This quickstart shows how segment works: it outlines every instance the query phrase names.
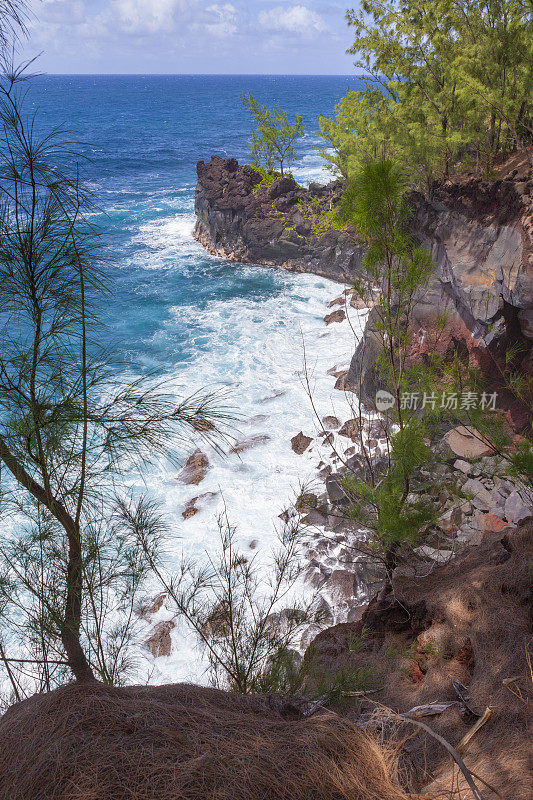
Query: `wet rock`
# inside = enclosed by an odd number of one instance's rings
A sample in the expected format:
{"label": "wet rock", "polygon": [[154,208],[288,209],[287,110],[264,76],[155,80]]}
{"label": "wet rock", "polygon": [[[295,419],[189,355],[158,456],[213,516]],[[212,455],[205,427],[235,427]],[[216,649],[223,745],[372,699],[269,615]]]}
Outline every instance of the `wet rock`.
{"label": "wet rock", "polygon": [[329,303],[328,304],[328,308],[331,308],[337,306],[344,306],[346,301],[344,296],[341,296],[334,299]]}
{"label": "wet rock", "polygon": [[334,322],[342,322],[346,317],[346,313],[343,309],[339,309],[333,312],[332,312],[324,317],[324,322],[328,325]]}
{"label": "wet rock", "polygon": [[182,517],[186,520],[190,518],[198,513],[198,509],[194,503],[195,498],[192,500],[188,501],[187,505],[182,513]]}
{"label": "wet rock", "polygon": [[252,550],[256,549],[259,543],[259,540],[257,539],[252,539],[249,543],[248,547]]}
{"label": "wet rock", "polygon": [[340,371],[337,377],[334,387],[335,389],[343,391],[347,388],[346,383],[348,372],[347,370],[343,371]]}
{"label": "wet rock", "polygon": [[353,418],[346,421],[342,426],[339,431],[339,435],[349,438],[353,441],[357,441],[358,437],[359,427],[359,422]]}
{"label": "wet rock", "polygon": [[322,418],[322,423],[326,430],[334,430],[340,427],[340,422],[337,417],[330,415],[332,416],[326,416]]}
{"label": "wet rock", "polygon": [[229,452],[235,454],[239,454],[264,443],[271,440],[271,436],[264,434],[253,435],[238,442],[233,446],[231,447]]}
{"label": "wet rock", "polygon": [[344,487],[344,483],[346,476],[339,473],[333,473],[327,476],[326,481],[326,490],[330,501],[335,504],[347,504],[349,501],[349,497],[345,488]]}
{"label": "wet rock", "polygon": [[334,569],[327,581],[327,590],[333,599],[340,601],[351,599],[354,595],[354,574],[348,570],[338,569]]}
{"label": "wet rock", "polygon": [[209,461],[207,455],[197,448],[188,458],[183,468],[177,478],[182,482],[189,485],[198,485],[206,476],[209,466]]}
{"label": "wet rock", "polygon": [[298,434],[291,438],[291,446],[294,452],[299,455],[303,454],[309,446],[314,439],[305,435],[300,431]]}
{"label": "wet rock", "polygon": [[304,574],[304,579],[311,587],[316,588],[320,586],[324,579],[319,569],[315,567],[309,567]]}
{"label": "wet rock", "polygon": [[314,508],[300,520],[304,525],[313,526],[323,526],[327,524],[327,517]]}
{"label": "wet rock", "polygon": [[316,616],[315,618],[317,623],[324,625],[331,625],[334,621],[334,616],[333,611],[330,605],[327,601],[326,598],[321,595],[317,600],[314,605],[313,611]]}
{"label": "wet rock", "polygon": [[149,620],[151,616],[159,611],[163,605],[166,598],[166,593],[164,592],[150,598],[146,598],[138,605],[137,614],[143,619]]}
{"label": "wet rock", "polygon": [[306,628],[303,633],[300,642],[300,650],[305,651],[318,634],[321,632],[321,628],[318,624],[314,624]]}
{"label": "wet rock", "polygon": [[184,511],[182,513],[183,518],[187,519],[197,514],[199,510],[197,504],[201,501],[205,500],[209,500],[215,497],[218,494],[214,492],[206,492],[192,498],[188,501]]}
{"label": "wet rock", "polygon": [[161,622],[156,625],[148,639],[145,641],[151,653],[155,658],[163,656],[167,656],[171,655],[172,645],[170,633],[175,627],[175,623],[172,620]]}

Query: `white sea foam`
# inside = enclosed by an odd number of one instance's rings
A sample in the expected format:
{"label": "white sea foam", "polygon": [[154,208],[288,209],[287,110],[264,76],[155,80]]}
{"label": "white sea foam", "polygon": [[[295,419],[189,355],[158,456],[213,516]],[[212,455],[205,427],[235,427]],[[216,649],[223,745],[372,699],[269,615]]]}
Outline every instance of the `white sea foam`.
{"label": "white sea foam", "polygon": [[[237,526],[239,546],[250,555],[249,544],[252,539],[260,540],[256,555],[260,561],[267,556],[275,542],[280,523],[279,514],[295,500],[300,484],[317,480],[317,466],[321,459],[327,461],[331,452],[316,435],[322,426],[315,417],[307,394],[304,363],[320,416],[333,414],[344,420],[352,414],[344,393],[334,390],[334,378],[326,373],[330,367],[347,368],[354,346],[354,334],[348,322],[326,326],[323,320],[327,303],[341,289],[338,285],[316,277],[285,275],[283,289],[278,296],[256,301],[246,298],[215,301],[203,310],[175,306],[174,317],[165,326],[164,335],[172,337],[174,324],[183,324],[184,318],[194,322],[203,341],[208,336],[209,349],[170,376],[178,395],[207,387],[225,386],[230,392],[228,401],[239,413],[241,418],[234,433],[237,440],[257,435],[271,438],[239,454],[219,455],[212,448],[202,447],[208,455],[212,467],[199,486],[186,486],[177,479],[177,471],[161,461],[152,470],[147,480],[173,530],[168,548],[169,567],[184,555],[203,561],[218,545],[217,515],[225,507],[231,522]],[[174,644],[172,656],[153,661],[152,681],[202,680],[204,669],[195,646],[195,637],[178,625],[172,634]],[[300,431],[315,438],[310,448],[301,456],[293,452],[289,439]],[[200,501],[198,514],[186,520],[181,516],[188,500],[208,492],[216,494],[206,502]],[[359,331],[364,317],[353,312],[351,323]],[[162,619],[170,613],[161,610]],[[242,267],[248,271],[260,268]]]}

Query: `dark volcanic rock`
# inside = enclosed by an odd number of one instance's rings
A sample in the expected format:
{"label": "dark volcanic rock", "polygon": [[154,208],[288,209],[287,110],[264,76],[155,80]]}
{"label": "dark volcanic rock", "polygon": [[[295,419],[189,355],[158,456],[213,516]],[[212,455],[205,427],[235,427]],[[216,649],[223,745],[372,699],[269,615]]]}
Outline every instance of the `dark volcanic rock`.
{"label": "dark volcanic rock", "polygon": [[334,322],[342,322],[346,317],[346,313],[343,309],[339,309],[332,312],[324,317],[324,322],[328,325]]}
{"label": "dark volcanic rock", "polygon": [[261,174],[248,164],[240,168],[234,159],[225,159],[214,156],[209,163],[197,162],[198,181],[195,204],[197,219],[194,236],[212,253],[236,261],[283,267],[295,272],[310,272],[340,281],[350,281],[356,272],[364,252],[348,232],[331,230],[317,236],[299,208],[299,203],[318,196],[335,202],[341,197],[342,183],[335,181],[326,186],[313,185],[309,190],[302,189],[289,177],[280,178],[264,190],[253,190],[261,180]]}
{"label": "dark volcanic rock", "polygon": [[291,446],[294,452],[301,456],[309,446],[313,440],[312,437],[309,437],[303,434],[303,432],[299,432],[298,434],[291,438]]}

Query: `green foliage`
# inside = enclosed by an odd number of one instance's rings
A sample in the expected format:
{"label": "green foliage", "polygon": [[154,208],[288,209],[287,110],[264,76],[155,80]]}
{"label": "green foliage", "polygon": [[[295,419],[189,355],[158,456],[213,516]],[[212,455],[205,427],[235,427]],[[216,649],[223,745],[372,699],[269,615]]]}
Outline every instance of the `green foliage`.
{"label": "green foliage", "polygon": [[[281,177],[282,177],[280,172],[273,171],[269,171],[260,165],[258,164],[253,164],[253,168],[260,173],[261,177],[254,185],[254,191],[258,191],[272,184]],[[285,171],[285,176],[294,179],[293,174],[289,171]]]}
{"label": "green foliage", "polygon": [[355,40],[350,52],[357,56],[355,64],[367,76],[365,89],[359,92],[351,91],[338,105],[335,119],[320,117],[320,130],[328,145],[323,154],[338,174],[348,177],[369,161],[391,157],[398,159],[411,179],[430,192],[435,177],[447,176],[456,165],[480,166],[489,172],[498,153],[526,144],[532,137],[533,35],[531,3],[525,0],[433,0],[421,4],[412,0],[364,0],[359,9],[347,11],[347,22],[354,28]]}
{"label": "green foliage", "polygon": [[402,545],[412,545],[416,543],[424,526],[435,519],[435,511],[429,499],[424,495],[411,494],[409,490],[412,477],[418,470],[430,460],[431,452],[424,440],[425,434],[423,427],[417,420],[413,420],[391,438],[392,453],[389,467],[382,479],[374,484],[348,477],[345,480],[345,487],[350,500],[349,517],[374,532],[374,545],[383,551],[391,565],[397,548]]}
{"label": "green foliage", "polygon": [[526,480],[533,486],[533,445],[528,442],[521,442],[515,450],[510,454],[509,459],[511,467],[511,474]]}
{"label": "green foliage", "polygon": [[346,666],[336,671],[316,668],[307,668],[304,673],[311,679],[313,686],[312,696],[322,699],[326,699],[330,704],[340,703],[345,695],[352,692],[363,692],[376,688],[377,680],[371,669],[363,667],[356,667]]}
{"label": "green foliage", "polygon": [[359,278],[354,284],[355,293],[369,305],[378,287],[382,297],[375,309],[373,324],[382,344],[377,366],[384,383],[395,397],[395,418],[402,429],[408,416],[400,403],[401,393],[409,389],[411,373],[406,369],[406,358],[409,342],[409,320],[414,305],[425,289],[434,269],[429,252],[414,245],[405,231],[407,178],[405,172],[391,159],[364,164],[350,181],[339,208],[339,216],[354,227],[359,237],[367,243],[367,251],[362,263]]}
{"label": "green foliage", "polygon": [[369,306],[377,291],[381,297],[372,312],[372,328],[379,342],[376,369],[382,384],[392,393],[393,405],[389,412],[388,451],[387,466],[378,472],[374,468],[372,458],[362,439],[361,444],[370,473],[370,479],[352,475],[345,478],[345,488],[350,500],[348,515],[371,531],[370,545],[374,552],[382,556],[390,573],[396,564],[398,551],[402,546],[415,544],[424,528],[434,517],[433,506],[427,498],[411,491],[413,479],[432,456],[426,440],[427,430],[414,413],[403,406],[402,393],[430,384],[433,368],[419,365],[409,370],[406,366],[409,347],[410,318],[413,307],[424,290],[434,269],[429,253],[413,244],[405,230],[407,175],[393,160],[384,159],[363,164],[351,178],[339,209],[339,216],[353,226],[358,235],[367,245],[367,251],[354,287],[356,295]]}
{"label": "green foliage", "polygon": [[260,104],[250,93],[241,95],[241,102],[254,118],[257,128],[252,134],[250,144],[252,163],[259,166],[263,166],[267,173],[272,173],[277,165],[282,176],[284,176],[284,167],[294,161],[296,157],[294,146],[295,141],[304,134],[303,119],[300,115],[295,115],[294,122],[290,122],[287,118],[287,112],[276,109],[270,110],[265,106]]}

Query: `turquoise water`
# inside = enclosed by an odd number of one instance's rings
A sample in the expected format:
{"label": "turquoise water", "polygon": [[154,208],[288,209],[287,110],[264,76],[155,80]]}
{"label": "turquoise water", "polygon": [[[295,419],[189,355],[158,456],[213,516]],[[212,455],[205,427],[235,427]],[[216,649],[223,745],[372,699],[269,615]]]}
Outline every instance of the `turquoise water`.
{"label": "turquoise water", "polygon": [[[293,172],[302,181],[330,178],[312,145],[318,144],[316,114],[329,114],[355,79],[331,77],[50,76],[37,78],[29,95],[42,124],[52,127],[66,121],[90,160],[85,174],[103,209],[97,218],[104,234],[107,268],[116,291],[102,311],[108,343],[112,344],[125,379],[149,371],[168,381],[176,399],[199,389],[226,388],[229,403],[242,418],[233,434],[238,439],[259,436],[257,445],[239,454],[220,455],[205,447],[212,468],[199,486],[184,486],[171,462],[160,458],[143,478],[133,470],[124,477],[126,485],[156,496],[172,531],[167,547],[169,568],[184,554],[200,560],[213,552],[218,540],[217,516],[224,503],[231,521],[237,526],[240,546],[246,551],[252,538],[259,542],[254,554],[265,559],[274,541],[280,513],[289,505],[302,483],[316,480],[317,464],[332,453],[317,438],[302,457],[293,453],[289,439],[301,430],[315,437],[321,426],[314,417],[304,381],[304,347],[310,383],[321,415],[336,414],[345,420],[352,415],[342,392],[335,392],[327,369],[347,366],[354,347],[353,329],[347,322],[326,327],[323,321],[327,303],[343,288],[317,276],[289,274],[283,270],[238,264],[208,255],[192,237],[197,161],[218,153],[245,160],[251,124],[238,96],[250,90],[261,102],[303,115],[308,133],[298,146],[301,158]],[[140,648],[150,680],[202,679],[202,668],[194,640],[178,625],[173,634],[176,640],[173,655],[151,662],[145,650]],[[198,502],[199,513],[185,521],[181,513],[192,496],[211,493]],[[183,460],[196,445],[170,441],[169,449]],[[356,317],[350,321],[357,332],[362,320]],[[172,613],[162,608],[161,620]]]}

